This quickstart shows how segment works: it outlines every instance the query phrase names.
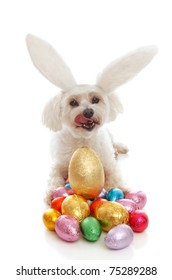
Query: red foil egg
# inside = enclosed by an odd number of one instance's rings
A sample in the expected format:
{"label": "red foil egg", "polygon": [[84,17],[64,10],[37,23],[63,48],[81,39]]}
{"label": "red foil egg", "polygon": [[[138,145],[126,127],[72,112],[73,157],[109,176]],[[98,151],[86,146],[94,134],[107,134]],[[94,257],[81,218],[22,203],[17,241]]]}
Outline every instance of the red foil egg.
{"label": "red foil egg", "polygon": [[136,210],[136,211],[130,214],[129,217],[129,224],[133,231],[136,232],[142,232],[148,227],[149,219],[146,213],[142,210]]}
{"label": "red foil egg", "polygon": [[51,206],[50,204],[51,208],[52,208],[60,212],[61,214],[61,207],[62,203],[65,198],[66,197],[58,197],[54,198],[51,202]]}

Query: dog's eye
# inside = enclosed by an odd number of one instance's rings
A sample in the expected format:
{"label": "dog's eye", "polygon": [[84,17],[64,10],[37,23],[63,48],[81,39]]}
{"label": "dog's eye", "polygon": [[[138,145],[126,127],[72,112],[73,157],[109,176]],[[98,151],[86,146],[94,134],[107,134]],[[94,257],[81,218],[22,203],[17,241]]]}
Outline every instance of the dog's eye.
{"label": "dog's eye", "polygon": [[74,98],[71,102],[70,100],[70,104],[72,107],[76,107],[80,105],[79,104]]}
{"label": "dog's eye", "polygon": [[92,104],[100,103],[99,102],[100,99],[98,97],[94,96],[92,99]]}

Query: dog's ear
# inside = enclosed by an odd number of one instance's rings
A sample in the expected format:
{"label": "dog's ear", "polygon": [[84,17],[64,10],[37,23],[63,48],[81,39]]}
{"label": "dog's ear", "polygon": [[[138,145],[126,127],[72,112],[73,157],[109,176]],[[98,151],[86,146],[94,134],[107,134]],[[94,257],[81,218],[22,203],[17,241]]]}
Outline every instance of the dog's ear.
{"label": "dog's ear", "polygon": [[157,51],[157,48],[154,46],[146,46],[148,47],[143,47],[139,48],[132,52],[114,61],[108,65],[98,77],[97,80],[97,85],[104,90],[107,94],[113,92],[115,89],[131,79],[145,67],[153,58]]}
{"label": "dog's ear", "polygon": [[27,47],[31,57],[33,63],[38,70],[51,82],[58,87],[64,90],[67,90],[75,86],[76,84],[75,80],[70,70],[64,61],[59,54],[55,51],[53,47],[43,40],[33,35],[29,34],[26,38]]}
{"label": "dog's ear", "polygon": [[60,105],[61,99],[61,94],[58,94],[58,95],[51,99],[46,105],[43,112],[42,117],[42,121],[45,126],[56,132],[62,128],[61,119]]}
{"label": "dog's ear", "polygon": [[108,95],[109,103],[109,115],[107,121],[108,122],[114,121],[116,118],[118,114],[123,112],[123,107],[119,99],[116,94],[112,93],[114,94],[110,94]]}

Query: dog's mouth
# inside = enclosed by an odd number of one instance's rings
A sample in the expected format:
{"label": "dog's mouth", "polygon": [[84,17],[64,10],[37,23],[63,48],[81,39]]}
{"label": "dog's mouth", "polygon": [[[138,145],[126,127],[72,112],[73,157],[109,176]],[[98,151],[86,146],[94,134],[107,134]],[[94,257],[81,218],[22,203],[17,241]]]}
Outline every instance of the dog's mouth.
{"label": "dog's mouth", "polygon": [[82,128],[87,130],[89,131],[93,130],[93,129],[98,122],[96,119],[91,118],[87,118],[81,114],[80,114],[76,116],[74,120],[74,122],[77,128],[78,127],[82,127]]}

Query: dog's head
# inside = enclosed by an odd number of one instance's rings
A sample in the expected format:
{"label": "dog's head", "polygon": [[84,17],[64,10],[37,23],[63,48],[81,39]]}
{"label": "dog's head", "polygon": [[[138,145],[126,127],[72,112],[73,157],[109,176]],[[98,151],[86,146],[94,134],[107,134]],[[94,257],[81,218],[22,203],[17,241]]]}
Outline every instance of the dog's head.
{"label": "dog's head", "polygon": [[64,127],[68,128],[74,137],[79,137],[81,136],[87,138],[97,131],[97,129],[105,123],[114,120],[118,113],[118,112],[122,111],[122,107],[117,97],[114,95],[107,96],[102,89],[97,86],[83,85],[79,85],[66,92],[61,92],[51,100],[48,103],[45,107],[43,114],[43,123],[52,130],[57,131]]}
{"label": "dog's head", "polygon": [[97,80],[96,85],[78,85],[75,80],[70,70],[66,64],[56,51],[46,42],[39,38],[32,35],[28,35],[26,41],[30,55],[34,64],[46,78],[61,89],[60,93],[52,99],[49,102],[45,107],[43,114],[43,123],[48,127],[54,131],[60,130],[65,126],[76,137],[83,137],[88,138],[103,124],[114,120],[119,112],[122,112],[122,106],[118,98],[114,92],[115,89],[132,78],[146,66],[152,59],[156,53],[156,47],[152,46],[144,47],[138,49],[121,58],[114,61],[107,66],[98,77]]}

